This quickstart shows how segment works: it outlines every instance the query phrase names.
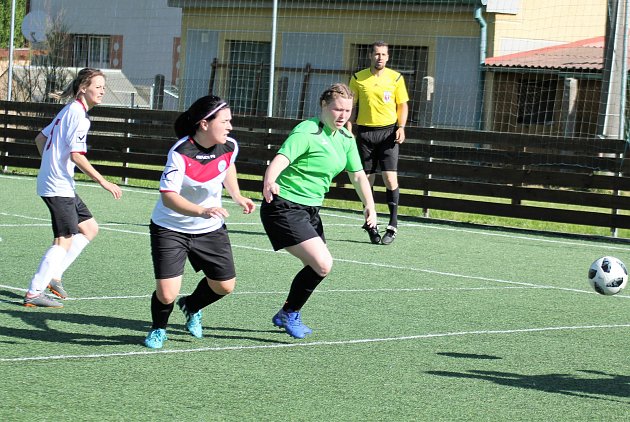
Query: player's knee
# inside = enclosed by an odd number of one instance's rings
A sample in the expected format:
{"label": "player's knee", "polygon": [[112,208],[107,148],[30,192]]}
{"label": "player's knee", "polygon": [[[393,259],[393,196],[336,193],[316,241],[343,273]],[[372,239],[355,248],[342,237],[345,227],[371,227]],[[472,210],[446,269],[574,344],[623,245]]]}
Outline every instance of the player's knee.
{"label": "player's knee", "polygon": [[315,268],[312,269],[321,277],[326,277],[331,272],[333,263],[332,259],[328,259],[317,263]]}
{"label": "player's knee", "polygon": [[166,305],[169,304],[174,303],[177,298],[177,294],[176,294],[169,292],[161,291],[157,290],[156,293],[157,298],[161,303]]}
{"label": "player's knee", "polygon": [[236,284],[236,280],[234,277],[233,279],[219,282],[212,280],[209,284],[211,288],[216,294],[223,295],[227,295],[233,292]]}
{"label": "player's knee", "polygon": [[82,234],[90,241],[94,239],[97,235],[99,231],[99,226],[95,219],[90,219],[79,224],[79,229]]}

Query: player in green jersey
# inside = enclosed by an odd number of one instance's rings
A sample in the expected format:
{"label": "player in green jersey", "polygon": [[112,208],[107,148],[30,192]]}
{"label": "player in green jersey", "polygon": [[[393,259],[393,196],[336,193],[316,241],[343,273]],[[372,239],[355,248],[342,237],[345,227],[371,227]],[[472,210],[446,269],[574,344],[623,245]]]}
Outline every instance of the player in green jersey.
{"label": "player in green jersey", "polygon": [[313,331],[301,322],[301,309],[317,286],[329,273],[332,267],[333,259],[326,245],[323,227],[319,211],[333,178],[344,170],[348,172],[350,179],[364,206],[365,225],[376,228],[376,211],[369,181],[364,171],[354,137],[345,127],[351,113],[353,101],[352,91],[344,84],[335,84],[324,91],[320,98],[321,112],[319,117],[301,122],[291,132],[268,167],[264,177],[263,186],[264,200],[261,207],[261,220],[275,251],[284,249],[302,261],[304,267],[294,278],[284,305],[272,318],[273,324],[285,330],[293,338],[303,338]]}

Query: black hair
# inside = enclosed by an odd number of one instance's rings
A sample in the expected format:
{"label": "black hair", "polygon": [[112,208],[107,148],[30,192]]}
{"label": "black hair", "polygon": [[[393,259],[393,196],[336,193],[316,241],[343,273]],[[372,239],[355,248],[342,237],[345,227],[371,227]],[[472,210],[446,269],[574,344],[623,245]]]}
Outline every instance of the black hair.
{"label": "black hair", "polygon": [[380,40],[371,44],[370,49],[370,54],[374,52],[377,47],[387,47],[389,52],[389,44],[384,41]]}
{"label": "black hair", "polygon": [[209,95],[197,99],[186,111],[179,115],[174,124],[174,130],[177,137],[182,138],[185,136],[194,136],[198,128],[200,122],[203,120],[209,121],[215,118],[218,111],[225,108],[229,108],[229,104],[217,96]]}

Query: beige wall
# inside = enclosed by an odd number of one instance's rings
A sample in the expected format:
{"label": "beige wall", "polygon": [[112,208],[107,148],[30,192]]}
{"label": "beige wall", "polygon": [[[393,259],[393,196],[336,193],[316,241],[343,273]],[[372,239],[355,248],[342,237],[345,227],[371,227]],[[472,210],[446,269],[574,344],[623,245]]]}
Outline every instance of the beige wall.
{"label": "beige wall", "polygon": [[[386,40],[389,44],[401,46],[427,46],[431,55],[436,53],[436,41],[438,37],[479,37],[480,33],[479,26],[471,13],[458,12],[438,14],[436,19],[434,14],[416,12],[393,16],[363,11],[338,11],[332,12],[325,10],[280,10],[278,17],[278,25],[277,56],[281,56],[282,32],[331,33],[343,33],[345,42],[345,50],[341,52],[331,51],[331,54],[342,54],[348,69],[354,67],[354,52],[350,47],[354,44],[368,44],[380,39]],[[186,50],[187,29],[203,29],[222,31],[219,44],[221,49],[226,45],[225,40],[271,41],[271,9],[261,10],[248,10],[228,8],[184,10],[182,25],[182,56]],[[429,73],[435,61],[434,57],[429,58]],[[183,56],[181,63],[186,63]]]}
{"label": "beige wall", "polygon": [[493,57],[586,39],[605,35],[606,15],[607,0],[582,0],[560,1],[538,0],[522,0],[521,12],[516,15],[500,14],[489,16],[489,31],[488,56]]}

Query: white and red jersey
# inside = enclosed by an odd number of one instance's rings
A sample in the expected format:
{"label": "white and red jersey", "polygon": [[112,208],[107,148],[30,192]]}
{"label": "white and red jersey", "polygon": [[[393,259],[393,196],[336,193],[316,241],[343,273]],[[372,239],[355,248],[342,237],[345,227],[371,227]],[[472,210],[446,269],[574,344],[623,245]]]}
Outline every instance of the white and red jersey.
{"label": "white and red jersey", "polygon": [[[226,144],[217,144],[208,149],[203,147],[188,136],[179,140],[169,151],[166,166],[160,181],[160,192],[175,192],[191,202],[205,208],[222,206],[221,200],[223,185],[227,170],[235,161],[238,151],[238,146],[235,140],[228,137]],[[160,197],[153,211],[151,219],[155,224],[174,231],[192,234],[206,233],[219,229],[224,223],[223,219],[214,217],[209,219],[183,215],[165,206]]]}
{"label": "white and red jersey", "polygon": [[82,103],[77,100],[65,106],[48,126],[41,131],[47,139],[42,152],[42,159],[37,179],[37,192],[38,196],[51,197],[55,196],[64,197],[75,197],[75,186],[74,177],[75,165],[70,158],[73,152],[84,154],[87,152],[87,134],[91,123],[87,115],[87,111]]}

